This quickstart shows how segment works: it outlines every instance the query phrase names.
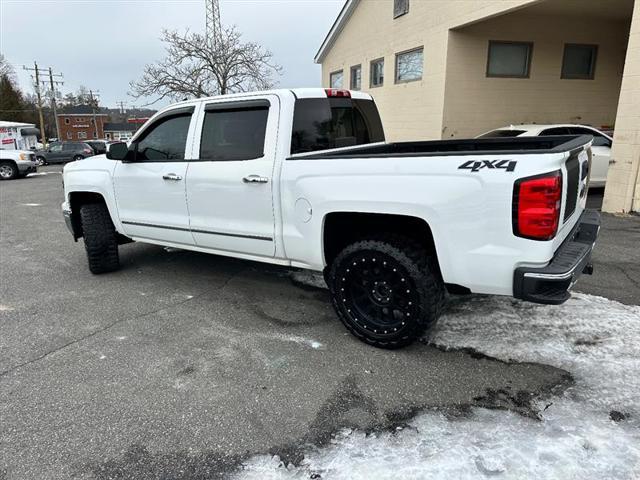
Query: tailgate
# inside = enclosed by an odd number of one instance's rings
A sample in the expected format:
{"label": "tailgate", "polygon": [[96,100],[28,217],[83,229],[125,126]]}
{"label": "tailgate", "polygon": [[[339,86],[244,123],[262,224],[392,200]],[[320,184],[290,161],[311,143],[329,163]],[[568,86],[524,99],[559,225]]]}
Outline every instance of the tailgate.
{"label": "tailgate", "polygon": [[591,146],[591,142],[569,152],[563,166],[563,207],[561,211],[560,226],[558,234],[554,241],[554,249],[558,248],[576,225],[579,219],[586,207],[589,179],[592,157]]}

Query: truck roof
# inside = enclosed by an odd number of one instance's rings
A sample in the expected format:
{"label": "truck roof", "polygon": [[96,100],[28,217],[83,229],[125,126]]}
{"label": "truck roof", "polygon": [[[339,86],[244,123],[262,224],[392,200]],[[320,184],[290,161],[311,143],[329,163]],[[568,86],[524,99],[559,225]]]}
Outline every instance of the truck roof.
{"label": "truck roof", "polygon": [[[296,88],[292,89],[277,89],[236,93],[185,100],[181,102],[173,103],[164,109],[184,104],[190,104],[194,102],[203,101],[225,99],[232,99],[252,96],[269,95],[276,95],[280,97],[287,96],[292,94],[297,98],[327,98],[327,90],[333,90],[331,89],[319,88]],[[368,100],[372,100],[371,95],[360,91],[342,89],[332,89],[346,92],[349,92],[351,98]]]}

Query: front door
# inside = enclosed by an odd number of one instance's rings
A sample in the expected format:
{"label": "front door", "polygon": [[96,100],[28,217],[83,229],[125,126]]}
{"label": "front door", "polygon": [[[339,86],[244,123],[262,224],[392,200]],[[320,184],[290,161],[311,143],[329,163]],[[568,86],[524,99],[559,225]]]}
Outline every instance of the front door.
{"label": "front door", "polygon": [[199,159],[190,163],[187,178],[187,198],[190,215],[190,224],[196,244],[201,247],[273,258],[275,251],[275,233],[273,205],[273,176],[277,137],[279,102],[276,96],[254,97],[246,100],[226,101],[206,104],[204,114],[198,127],[196,137],[200,136]]}
{"label": "front door", "polygon": [[185,188],[188,162],[185,157],[193,108],[189,107],[167,112],[150,125],[129,147],[135,153],[132,161],[118,162],[114,175],[114,187],[118,213],[126,235],[137,238],[189,245],[194,243],[190,230]]}

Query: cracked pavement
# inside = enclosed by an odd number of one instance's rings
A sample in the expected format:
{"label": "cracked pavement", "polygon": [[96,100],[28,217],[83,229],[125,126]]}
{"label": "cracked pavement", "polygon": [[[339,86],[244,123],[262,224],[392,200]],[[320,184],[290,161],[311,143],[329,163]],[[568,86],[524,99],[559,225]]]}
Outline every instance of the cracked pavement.
{"label": "cracked pavement", "polygon": [[[369,430],[392,428],[429,406],[454,411],[474,405],[505,409],[531,416],[530,399],[567,386],[572,378],[562,369],[534,363],[507,363],[466,350],[446,351],[421,343],[397,352],[370,348],[348,334],[333,314],[326,291],[295,286],[286,269],[210,255],[139,244],[121,246],[122,271],[95,277],[88,272],[83,243],[72,243],[59,210],[63,198],[58,167],[43,168],[48,174],[0,184],[0,240],[2,245],[0,307],[0,479],[217,478],[232,472],[243,459],[255,453],[275,453],[295,463],[305,445],[326,443],[337,429],[347,426]],[[637,266],[610,264],[608,255],[620,254],[610,242],[630,242],[640,222],[606,217],[594,264],[608,275],[579,283],[581,290],[609,296],[608,288],[624,302],[623,294],[635,295],[622,272],[637,278]],[[626,281],[626,290],[615,287]]]}

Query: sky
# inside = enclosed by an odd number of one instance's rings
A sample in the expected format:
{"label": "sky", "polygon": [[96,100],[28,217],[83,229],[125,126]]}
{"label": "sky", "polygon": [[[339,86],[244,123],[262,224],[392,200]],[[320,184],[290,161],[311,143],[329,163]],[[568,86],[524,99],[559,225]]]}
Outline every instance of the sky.
{"label": "sky", "polygon": [[[159,38],[163,28],[198,31],[205,31],[205,0],[0,0],[0,51],[15,68],[23,92],[33,92],[30,73],[23,70],[22,65],[32,67],[35,59],[40,67],[53,67],[55,72],[64,74],[62,94],[77,90],[80,85],[98,91],[101,105],[115,108],[118,101],[124,101],[128,107],[140,107],[154,99],[135,99],[128,95],[130,81],[137,79],[142,75],[144,65],[164,58],[164,47]],[[222,25],[235,25],[242,31],[244,40],[258,42],[273,53],[275,61],[283,67],[283,73],[279,78],[278,87],[312,87],[321,85],[321,69],[313,61],[314,56],[342,7],[344,0],[220,0]],[[154,103],[154,109],[166,105],[168,101]]]}

